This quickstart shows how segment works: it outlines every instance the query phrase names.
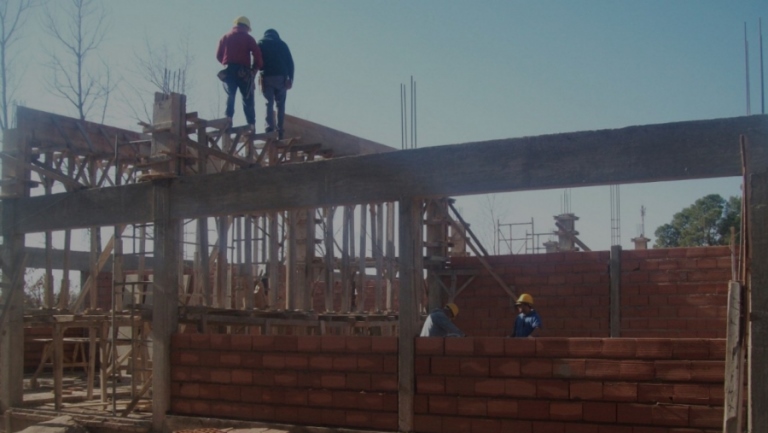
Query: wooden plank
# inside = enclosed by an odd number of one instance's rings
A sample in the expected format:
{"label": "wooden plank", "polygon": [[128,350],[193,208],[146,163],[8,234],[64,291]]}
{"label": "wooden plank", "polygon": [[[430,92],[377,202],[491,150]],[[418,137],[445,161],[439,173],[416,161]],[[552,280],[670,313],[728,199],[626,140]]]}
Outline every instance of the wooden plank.
{"label": "wooden plank", "polygon": [[[98,256],[98,258],[94,265],[90,269],[90,274],[83,287],[73,307],[73,311],[79,311],[85,300],[85,296],[88,295],[95,285],[98,275],[104,267],[112,252],[114,245],[114,236],[110,238],[105,247]],[[92,247],[96,248],[95,242],[92,238]],[[125,226],[121,226],[120,231],[124,230]],[[93,252],[98,251],[94,249]]]}
{"label": "wooden plank", "polygon": [[15,157],[4,152],[0,152],[0,158],[11,163],[23,168],[34,171],[44,178],[49,178],[60,182],[66,186],[75,189],[84,189],[86,186],[68,177],[64,173],[49,167],[43,167],[34,162],[28,163],[21,161]]}
{"label": "wooden plank", "polygon": [[421,202],[414,199],[402,199],[399,205],[399,242],[400,274],[398,332],[398,431],[405,432],[412,432],[414,427],[415,357],[415,339],[417,335],[417,293],[420,287],[420,279],[421,270],[416,267],[417,256],[422,255],[422,242],[418,235],[421,222]]}
{"label": "wooden plank", "polygon": [[310,144],[321,143],[320,151],[331,151],[335,157],[361,155],[375,153],[391,152],[396,149],[394,148],[362,138],[299,118],[286,114],[284,127],[285,129],[285,136],[298,138],[297,144]]}
{"label": "wooden plank", "polygon": [[620,245],[613,245],[610,251],[610,336],[616,338],[621,337],[620,307],[621,309],[620,296],[621,266],[621,255],[622,249]]}
{"label": "wooden plank", "polygon": [[742,297],[742,285],[732,280],[729,284],[727,307],[727,322],[724,393],[725,391],[723,433],[742,433],[743,391],[744,378],[743,374],[744,354],[744,335]]}
{"label": "wooden plank", "polygon": [[[359,203],[362,197],[373,202],[397,200],[403,196],[451,196],[497,192],[578,187],[585,186],[735,176],[741,175],[738,135],[742,132],[768,136],[768,116],[745,117],[630,127],[621,129],[570,133],[421,148],[402,151],[214,174],[206,176],[188,176],[174,180],[172,187],[172,216],[178,218],[257,212],[273,209],[318,207]],[[19,205],[19,230],[26,233],[50,230],[147,221],[150,215],[147,207],[134,205],[149,201],[151,188],[143,184],[21,199]],[[768,146],[760,144],[750,158],[764,162],[768,160]]]}
{"label": "wooden plank", "polygon": [[[17,128],[33,141],[43,143],[48,146],[55,146],[68,147],[72,151],[79,153],[97,152],[114,154],[114,136],[121,137],[121,143],[140,140],[145,137],[137,132],[121,129],[37,110],[19,106],[16,112]],[[133,156],[136,152],[129,146],[120,146],[120,155]]]}
{"label": "wooden plank", "polygon": [[[748,365],[749,370],[748,409],[748,432],[764,432],[768,430],[768,371],[765,367],[768,363],[768,265],[768,194],[768,169],[764,165],[760,171],[752,171],[748,178],[749,262],[749,342]],[[752,159],[752,151],[748,156]]]}
{"label": "wooden plank", "polygon": [[203,151],[207,156],[211,156],[236,165],[240,167],[247,167],[254,164],[235,155],[231,155],[216,148],[210,147],[205,147],[193,140],[188,138],[184,141],[187,146],[198,151],[198,152]]}
{"label": "wooden plank", "polygon": [[155,232],[155,254],[158,260],[154,275],[153,294],[152,347],[153,351],[152,368],[152,423],[154,431],[162,431],[166,413],[170,409],[171,393],[171,336],[177,331],[178,319],[178,258],[181,240],[180,235],[181,227],[180,220],[171,217],[170,213],[171,195],[170,182],[166,181],[155,181],[155,199],[153,203]]}

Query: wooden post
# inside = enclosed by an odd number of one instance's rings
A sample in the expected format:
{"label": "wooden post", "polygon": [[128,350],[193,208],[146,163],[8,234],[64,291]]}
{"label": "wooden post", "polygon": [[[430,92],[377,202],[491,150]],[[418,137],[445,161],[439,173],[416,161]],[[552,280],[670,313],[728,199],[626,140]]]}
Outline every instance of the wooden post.
{"label": "wooden post", "polygon": [[447,258],[447,223],[444,218],[447,213],[447,205],[446,199],[433,199],[427,201],[427,210],[425,223],[426,227],[427,256],[429,257],[431,262],[427,265],[428,277],[428,302],[427,311],[442,307],[444,298],[441,285],[439,278],[441,277],[434,272],[442,267],[439,262],[442,258]]}
{"label": "wooden post", "polygon": [[334,311],[333,293],[334,285],[334,236],[333,227],[335,207],[328,207],[326,210],[326,220],[324,237],[325,237],[325,307],[325,311],[328,312]]}
{"label": "wooden post", "polygon": [[395,234],[394,215],[395,202],[388,202],[386,207],[387,211],[386,221],[387,229],[386,261],[385,262],[387,267],[386,272],[387,297],[386,302],[386,310],[392,311],[394,307],[394,296],[395,266],[395,251],[394,238]]}
{"label": "wooden post", "polygon": [[[199,254],[200,265],[199,265],[201,281],[198,282],[201,288],[202,296],[202,304],[209,307],[213,305],[210,277],[210,269],[208,229],[208,217],[202,217],[197,219],[197,246]],[[197,131],[198,140],[200,145],[198,152],[198,172],[204,175],[207,171],[207,161],[208,155],[206,150],[208,146],[208,138],[205,125],[201,125]]]}
{"label": "wooden post", "polygon": [[65,331],[65,328],[57,322],[53,326],[53,365],[54,387],[54,406],[55,410],[61,410],[63,401],[63,397],[62,393],[63,387],[63,335]]}
{"label": "wooden post", "polygon": [[[29,171],[2,160],[3,177],[10,180],[2,185],[3,200],[0,214],[2,225],[3,242],[1,246],[4,259],[2,263],[2,308],[0,326],[0,414],[8,409],[20,406],[23,402],[24,344],[23,318],[24,312],[24,274],[26,270],[24,257],[25,235],[17,230],[17,203],[15,197],[29,196]],[[14,130],[5,130],[3,136],[2,151],[12,154],[26,161],[28,157],[24,154],[25,143]]]}
{"label": "wooden post", "polygon": [[171,336],[177,331],[178,317],[178,257],[180,250],[180,221],[170,217],[170,194],[171,182],[168,178],[154,181],[155,267],[153,290],[153,334],[152,415],[153,431],[163,431],[166,412],[170,409],[171,371]]}
{"label": "wooden post", "polygon": [[304,283],[301,287],[304,307],[308,312],[314,310],[314,300],[312,296],[314,287],[315,275],[314,265],[315,251],[316,224],[315,221],[316,211],[314,208],[306,210],[306,238],[304,264]]}
{"label": "wooden post", "polygon": [[279,242],[278,221],[278,214],[275,210],[268,212],[268,221],[269,257],[268,270],[269,276],[268,280],[269,290],[269,308],[274,310],[279,308],[278,303],[279,279],[279,267],[280,261],[278,255]]}
{"label": "wooden post", "polygon": [[748,433],[768,432],[768,370],[768,311],[768,255],[768,169],[761,167],[759,171],[753,171],[748,177],[747,199],[748,207],[749,267],[749,339],[748,366],[749,372],[748,405]]}
{"label": "wooden post", "polygon": [[376,240],[374,254],[376,271],[375,290],[376,301],[375,305],[377,313],[382,311],[384,308],[384,290],[383,285],[384,257],[384,233],[383,226],[384,222],[383,213],[383,203],[376,204],[376,214],[377,220],[375,234]]}
{"label": "wooden post", "polygon": [[226,255],[228,243],[227,239],[228,233],[228,216],[222,216],[217,218],[218,252],[216,262],[216,279],[215,279],[216,307],[223,308],[229,308],[226,301],[227,273],[227,260]]}
{"label": "wooden post", "polygon": [[285,267],[286,277],[286,306],[288,310],[295,310],[299,308],[298,294],[299,290],[297,277],[298,245],[298,229],[297,220],[299,211],[293,210],[287,211],[288,219],[287,223],[288,229],[285,241],[287,250]]}
{"label": "wooden post", "polygon": [[421,201],[409,198],[400,200],[399,215],[399,244],[400,272],[399,307],[398,374],[398,432],[413,432],[415,378],[415,338],[417,334],[417,296],[419,292],[421,277],[416,264],[417,258],[421,253],[423,245],[419,236],[421,220]]}
{"label": "wooden post", "polygon": [[[53,286],[52,263],[52,231],[45,231],[45,274],[44,287],[43,308],[53,308],[54,304],[53,295]],[[43,181],[46,195],[50,195],[52,191],[52,186],[53,182],[45,177]],[[51,152],[45,152],[45,162],[47,167],[51,166],[51,160],[52,156]]]}
{"label": "wooden post", "polygon": [[69,255],[71,247],[71,230],[68,229],[64,231],[64,247],[63,252],[62,277],[60,291],[58,304],[58,308],[62,310],[69,310],[70,289],[69,270],[70,270],[69,261]]}
{"label": "wooden post", "polygon": [[4,199],[2,207],[3,249],[5,259],[2,269],[2,323],[0,323],[0,377],[0,410],[4,413],[7,409],[20,406],[23,400],[24,334],[23,320],[24,282],[23,274],[25,270],[23,264],[24,235],[14,231],[15,204],[13,199]]}
{"label": "wooden post", "polygon": [[367,252],[366,247],[366,239],[367,205],[362,203],[360,214],[361,218],[360,239],[360,252],[358,277],[357,294],[355,299],[357,312],[361,312],[365,310],[366,290],[366,256]]}
{"label": "wooden post", "polygon": [[742,433],[743,388],[744,340],[743,330],[742,287],[738,282],[730,281],[729,286],[727,308],[727,322],[725,370],[725,382],[724,389],[725,393],[724,410],[723,433]]}
{"label": "wooden post", "polygon": [[611,247],[610,260],[610,337],[617,338],[621,336],[620,297],[621,263],[621,255],[622,249],[620,245],[615,245]]}
{"label": "wooden post", "polygon": [[341,276],[341,301],[340,312],[346,313],[350,312],[351,290],[352,285],[350,279],[350,252],[349,248],[350,244],[350,219],[353,212],[353,206],[344,206],[342,220],[342,237]]}
{"label": "wooden post", "polygon": [[253,237],[253,218],[249,215],[245,217],[244,238],[245,246],[244,250],[245,270],[245,302],[244,309],[251,311],[254,307],[254,280]]}

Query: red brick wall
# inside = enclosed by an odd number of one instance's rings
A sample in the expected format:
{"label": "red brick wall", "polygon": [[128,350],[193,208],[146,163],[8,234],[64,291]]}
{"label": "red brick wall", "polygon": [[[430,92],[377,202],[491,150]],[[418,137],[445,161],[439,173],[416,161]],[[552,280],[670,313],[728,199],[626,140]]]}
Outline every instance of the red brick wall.
{"label": "red brick wall", "polygon": [[419,338],[416,342],[415,430],[421,433],[466,432],[489,433],[514,432],[543,433],[549,432],[686,433],[719,432],[722,422],[725,340],[687,339],[656,339],[542,338],[533,339],[465,338],[461,339]]}
{"label": "red brick wall", "polygon": [[731,278],[731,261],[728,247],[705,247],[623,251],[622,257],[621,304],[621,319],[622,337],[688,337],[724,338],[726,333],[727,296],[728,282]]}
{"label": "red brick wall", "polygon": [[172,381],[171,406],[173,414],[316,425],[384,430],[397,430],[397,339],[393,337],[289,336],[262,336],[206,334],[174,334],[172,341]]}
{"label": "red brick wall", "polygon": [[[727,284],[730,278],[730,255],[727,247],[704,247],[622,251],[621,260],[621,337],[685,337],[724,338],[725,330]],[[542,317],[544,325],[541,336],[558,337],[605,337],[609,335],[610,297],[610,252],[568,252],[546,254],[495,256],[488,259],[492,268],[517,294],[528,293],[535,298],[535,307]],[[461,310],[455,324],[471,336],[504,336],[510,334],[517,312],[509,296],[474,257],[453,257],[451,261],[451,269],[476,269],[479,276],[455,299]],[[457,287],[461,287],[470,276],[458,276]]]}
{"label": "red brick wall", "polygon": [[[529,293],[534,297],[536,308],[542,316],[544,327],[542,336],[600,337],[609,335],[609,252],[580,252],[527,255],[492,256],[489,262],[494,271],[518,294]],[[505,336],[510,334],[517,314],[513,301],[480,264],[475,257],[453,257],[450,264],[452,269],[477,269],[480,275],[457,297],[456,302],[461,309],[455,324],[471,336]],[[470,277],[460,276],[456,284],[459,288]]]}

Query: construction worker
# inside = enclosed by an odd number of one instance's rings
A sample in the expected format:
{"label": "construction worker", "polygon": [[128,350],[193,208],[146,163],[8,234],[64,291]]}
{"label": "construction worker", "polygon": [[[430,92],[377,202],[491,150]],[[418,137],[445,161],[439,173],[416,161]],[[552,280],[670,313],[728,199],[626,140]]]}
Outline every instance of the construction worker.
{"label": "construction worker", "polygon": [[516,319],[514,327],[512,331],[512,337],[535,337],[539,332],[542,326],[542,322],[540,316],[533,308],[534,303],[533,298],[530,294],[522,293],[516,302],[516,306],[519,314]]}
{"label": "construction worker", "polygon": [[254,79],[256,74],[263,66],[261,51],[255,39],[250,35],[251,27],[249,19],[243,15],[234,19],[234,27],[220,39],[217,50],[216,57],[221,64],[227,67],[219,73],[219,78],[223,81],[227,97],[225,114],[231,126],[234,113],[235,94],[239,88],[242,97],[244,113],[249,127],[253,132],[255,123],[254,92]]}
{"label": "construction worker", "polygon": [[459,309],[457,305],[453,303],[449,303],[443,308],[438,308],[432,311],[426,319],[420,335],[422,337],[462,337],[466,335],[451,321],[458,315]]}
{"label": "construction worker", "polygon": [[[264,32],[264,37],[258,42],[264,61],[264,67],[261,72],[260,81],[262,94],[266,100],[266,132],[271,132],[277,130],[279,139],[284,139],[284,126],[285,104],[288,90],[292,88],[294,73],[294,63],[289,47],[280,37],[277,31],[273,29],[269,29]],[[275,103],[277,107],[277,122],[275,122],[274,107]]]}

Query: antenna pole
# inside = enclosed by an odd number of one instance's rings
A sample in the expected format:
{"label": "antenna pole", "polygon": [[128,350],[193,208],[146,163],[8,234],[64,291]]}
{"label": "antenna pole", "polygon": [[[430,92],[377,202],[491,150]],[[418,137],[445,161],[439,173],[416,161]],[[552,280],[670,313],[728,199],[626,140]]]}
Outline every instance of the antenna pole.
{"label": "antenna pole", "polygon": [[746,114],[751,116],[750,88],[749,71],[748,39],[747,38],[747,25],[744,21],[744,37],[745,59],[745,63],[746,85]]}
{"label": "antenna pole", "polygon": [[759,18],[759,34],[760,64],[760,70],[761,92],[761,114],[765,114],[764,81],[764,75],[763,48],[762,25],[762,19]]}

